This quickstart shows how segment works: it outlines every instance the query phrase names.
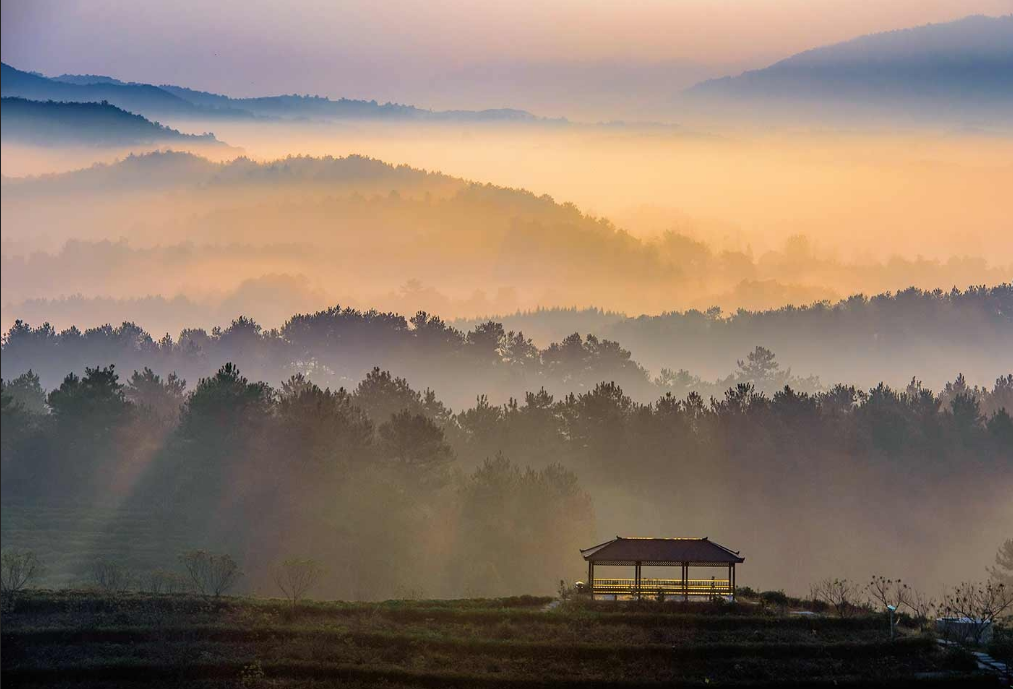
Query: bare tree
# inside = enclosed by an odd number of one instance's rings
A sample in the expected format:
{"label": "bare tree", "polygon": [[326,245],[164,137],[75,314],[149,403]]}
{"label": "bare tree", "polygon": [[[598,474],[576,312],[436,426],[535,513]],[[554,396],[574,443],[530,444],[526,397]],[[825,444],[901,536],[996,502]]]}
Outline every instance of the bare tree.
{"label": "bare tree", "polygon": [[220,596],[234,586],[241,574],[238,564],[227,554],[216,555],[205,550],[193,550],[180,555],[179,560],[185,569],[195,592],[204,595]]}
{"label": "bare tree", "polygon": [[839,579],[835,578],[822,580],[810,586],[810,596],[813,601],[820,601],[833,608],[839,617],[850,617],[856,609],[856,602],[860,589],[859,585],[846,579]]}
{"label": "bare tree", "polygon": [[983,584],[965,582],[955,587],[945,595],[941,608],[945,616],[961,618],[968,624],[970,638],[976,643],[980,642],[986,629],[991,627],[1009,611],[1013,610],[1013,591],[1004,584],[990,581]]}
{"label": "bare tree", "polygon": [[139,585],[145,592],[153,594],[173,594],[185,592],[189,588],[187,580],[176,573],[160,569],[156,569],[149,572],[141,578]]}
{"label": "bare tree", "polygon": [[890,633],[893,639],[897,620],[896,614],[904,607],[911,607],[911,602],[914,592],[900,579],[889,579],[881,575],[874,575],[870,583],[866,585],[866,591],[870,599],[869,607],[874,608],[879,607],[889,614]]}
{"label": "bare tree", "polygon": [[907,605],[911,592],[907,585],[903,583],[901,579],[889,579],[880,575],[874,575],[870,583],[866,585],[866,591],[872,604],[886,610],[892,606],[895,610]]}
{"label": "bare tree", "polygon": [[273,573],[275,583],[293,606],[304,597],[307,591],[318,582],[324,573],[324,569],[318,561],[310,558],[288,558],[277,565]]}
{"label": "bare tree", "polygon": [[33,551],[20,549],[7,549],[0,552],[0,589],[5,603],[11,601],[17,594],[37,580],[44,572],[43,564]]}
{"label": "bare tree", "polygon": [[135,577],[123,563],[107,559],[102,559],[94,562],[91,567],[90,577],[91,583],[103,591],[109,593],[124,593],[133,585]]}
{"label": "bare tree", "polygon": [[909,586],[900,579],[890,579],[876,574],[865,588],[873,607],[880,607],[887,611],[891,605],[896,610],[907,609],[920,629],[924,630],[931,612],[936,606],[935,600],[918,590]]}
{"label": "bare tree", "polygon": [[928,624],[930,616],[937,605],[935,600],[919,590],[915,589],[909,589],[910,592],[905,599],[904,604],[910,611],[920,630],[924,631]]}

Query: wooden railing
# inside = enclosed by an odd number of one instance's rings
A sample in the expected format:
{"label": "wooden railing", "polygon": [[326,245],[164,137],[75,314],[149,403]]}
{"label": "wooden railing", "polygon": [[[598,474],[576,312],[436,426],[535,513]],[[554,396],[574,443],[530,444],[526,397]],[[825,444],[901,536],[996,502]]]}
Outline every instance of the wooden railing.
{"label": "wooden railing", "polygon": [[[710,596],[723,596],[732,594],[731,582],[727,579],[671,579],[641,578],[639,590],[642,595],[650,595],[661,592],[671,595]],[[636,579],[595,578],[593,584],[593,593],[600,594],[636,595],[637,591]]]}

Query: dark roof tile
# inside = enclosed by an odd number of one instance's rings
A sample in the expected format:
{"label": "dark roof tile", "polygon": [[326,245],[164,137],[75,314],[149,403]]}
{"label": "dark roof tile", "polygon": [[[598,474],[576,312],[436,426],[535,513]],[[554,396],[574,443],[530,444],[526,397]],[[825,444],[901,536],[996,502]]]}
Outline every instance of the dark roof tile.
{"label": "dark roof tile", "polygon": [[596,562],[634,563],[638,561],[644,563],[699,563],[703,564],[738,563],[745,562],[739,553],[711,541],[707,538],[655,538],[621,537],[617,538],[580,551],[585,560]]}

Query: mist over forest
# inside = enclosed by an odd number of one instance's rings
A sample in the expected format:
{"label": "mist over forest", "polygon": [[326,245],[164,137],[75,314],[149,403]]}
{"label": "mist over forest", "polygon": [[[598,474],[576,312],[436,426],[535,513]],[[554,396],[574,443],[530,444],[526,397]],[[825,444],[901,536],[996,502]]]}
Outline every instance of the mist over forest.
{"label": "mist over forest", "polygon": [[[60,300],[73,299],[77,326],[98,325],[109,318],[90,314],[89,301],[147,298],[186,299],[160,311],[161,321],[143,323],[148,329],[175,332],[199,323],[209,328],[208,314],[227,319],[241,312],[276,328],[292,312],[338,303],[410,313],[423,308],[447,318],[472,317],[554,306],[603,308],[638,315],[685,309],[759,310],[917,287],[931,289],[1007,282],[1012,272],[1003,246],[986,256],[953,254],[945,260],[903,256],[842,258],[805,234],[791,234],[765,252],[754,251],[750,243],[701,238],[707,226],[683,223],[656,234],[641,235],[553,198],[359,157],[289,158],[265,164],[243,159],[223,164],[182,153],[152,153],[76,172],[3,182],[2,220],[8,228],[3,245],[4,324],[53,308],[55,326],[71,324],[57,319]],[[256,298],[258,282],[274,285],[278,302]],[[282,230],[291,225],[300,228],[296,235]]]}
{"label": "mist over forest", "polygon": [[[953,543],[968,560],[999,542],[1009,515],[1013,284],[1004,238],[986,255],[955,253],[943,236],[932,241],[945,260],[906,253],[841,255],[803,233],[792,233],[759,252],[728,224],[679,219],[665,230],[636,232],[554,197],[358,156],[215,161],[185,152],[154,152],[71,172],[2,180],[3,257],[4,499],[10,510],[83,503],[151,525],[150,546],[128,554],[138,571],[168,566],[164,555],[197,544],[239,556],[249,592],[265,589],[269,561],[309,550],[340,574],[323,594],[343,598],[484,595],[550,591],[559,578],[575,579],[574,550],[620,533],[688,533],[748,541],[757,585],[800,590],[817,577],[846,573],[859,579],[886,562],[902,561],[929,590],[962,575]],[[55,551],[72,554],[53,581],[72,584],[103,549],[120,547],[98,535],[90,547],[53,541]],[[518,571],[502,554],[505,541],[527,550],[534,565]],[[372,558],[374,553],[418,563],[410,578]],[[955,525],[969,518],[984,525],[972,539],[960,536]],[[837,544],[827,558],[807,559],[828,537]],[[638,210],[629,217],[649,228],[658,214]],[[880,538],[886,523],[897,538]]]}
{"label": "mist over forest", "polygon": [[[983,575],[1013,524],[1013,153],[1008,40],[1013,17],[971,17],[822,45],[745,71],[660,57],[647,68],[614,55],[570,62],[532,54],[520,62],[461,63],[442,80],[402,79],[433,99],[408,102],[354,93],[289,93],[315,62],[277,91],[275,72],[214,81],[211,75],[232,57],[225,41],[204,55],[208,72],[181,84],[172,71],[96,73],[103,63],[64,64],[36,54],[50,76],[8,55],[27,52],[19,35],[6,32],[3,73],[0,286],[3,542],[48,554],[43,586],[80,587],[107,560],[153,576],[173,568],[180,553],[201,549],[233,557],[243,573],[236,594],[273,595],[272,567],[291,558],[310,558],[328,572],[314,596],[354,601],[568,594],[586,570],[579,550],[619,535],[705,537],[743,549],[740,585],[802,597],[820,579],[898,576],[930,594]],[[327,79],[375,66],[334,55]],[[527,108],[570,102],[578,115]],[[474,100],[456,103],[461,84],[471,84]]]}
{"label": "mist over forest", "polygon": [[[926,292],[913,289],[869,299],[859,296],[838,303],[756,312],[740,311],[725,318],[717,309],[632,318],[616,313],[557,309],[517,314],[508,318],[452,323],[422,310],[409,318],[397,313],[337,306],[290,315],[280,328],[265,328],[251,317],[239,316],[225,326],[183,328],[177,335],[151,333],[135,323],[57,329],[47,322],[16,321],[3,336],[2,376],[10,378],[33,370],[48,388],[57,385],[65,373],[106,362],[127,370],[149,368],[162,375],[176,373],[191,381],[207,376],[228,361],[275,386],[295,373],[304,373],[324,387],[350,387],[375,366],[386,367],[420,387],[436,389],[445,401],[457,408],[483,394],[498,405],[541,386],[558,395],[586,390],[603,381],[616,381],[637,401],[650,402],[659,394],[718,396],[738,382],[748,382],[770,395],[787,385],[812,394],[842,380],[865,388],[883,382],[900,387],[915,377],[937,391],[959,374],[973,386],[990,387],[996,377],[1009,373],[1013,343],[1013,285],[1006,283],[992,288]],[[743,378],[734,371],[757,346],[775,355],[778,371],[769,377]],[[134,304],[147,312],[174,304],[138,299]],[[269,282],[260,296],[271,296]],[[107,306],[115,311],[124,305],[114,302]],[[67,307],[82,305],[69,299]]]}
{"label": "mist over forest", "polygon": [[[269,563],[290,553],[310,551],[343,574],[325,593],[340,598],[369,599],[404,596],[504,595],[517,590],[549,592],[555,579],[580,576],[569,553],[616,532],[661,530],[676,520],[683,531],[708,535],[736,534],[750,543],[757,578],[749,585],[804,588],[806,582],[833,573],[858,577],[885,561],[917,565],[912,581],[931,590],[959,575],[962,561],[952,557],[955,539],[968,558],[1000,537],[1013,505],[1005,499],[1013,485],[1013,370],[1010,365],[1012,285],[958,292],[917,292],[721,318],[716,311],[634,319],[601,311],[546,310],[459,328],[423,311],[408,319],[395,313],[336,307],[291,316],[280,329],[267,330],[245,316],[210,331],[194,327],[159,339],[132,323],[87,329],[15,324],[3,337],[5,505],[85,502],[132,514],[145,505],[152,521],[174,524],[129,560],[140,569],[168,566],[164,553],[185,539],[239,554],[252,591],[267,587]],[[577,331],[539,347],[520,327],[551,333],[584,326],[623,335],[666,363],[653,375],[621,342]],[[864,376],[905,377],[898,385],[800,374],[765,341],[835,373],[846,359]],[[719,375],[701,376],[687,362],[714,367],[725,350],[734,360]],[[832,556],[814,560],[805,556],[829,537],[837,542]],[[383,567],[383,558],[428,562],[410,571]],[[956,536],[967,518],[984,526],[971,538]],[[516,550],[513,544],[535,565],[514,568]],[[82,562],[61,571],[71,579],[87,565]],[[977,385],[962,370],[992,377]],[[884,523],[903,539],[881,538]],[[952,378],[933,367],[955,367]]]}
{"label": "mist over forest", "polygon": [[[914,380],[902,391],[879,385],[867,391],[841,384],[812,395],[786,386],[769,396],[756,387],[793,380],[759,347],[741,364],[736,383],[719,397],[663,395],[650,404],[637,404],[616,381],[557,397],[542,388],[498,406],[484,396],[455,414],[429,389],[422,391],[376,367],[352,388],[322,389],[299,372],[276,387],[249,379],[231,362],[190,385],[176,375],[161,376],[146,368],[122,379],[114,367],[87,368],[83,375],[69,374],[47,394],[34,372],[3,382],[3,496],[5,505],[91,504],[144,513],[143,522],[165,524],[139,549],[115,554],[141,569],[165,566],[181,540],[235,553],[248,575],[242,586],[253,592],[268,586],[269,563],[290,553],[310,552],[342,575],[326,582],[323,594],[352,600],[415,596],[493,596],[520,590],[549,592],[555,579],[581,575],[572,555],[579,546],[628,529],[659,529],[678,521],[681,531],[720,537],[733,534],[751,543],[752,585],[799,589],[816,576],[857,576],[886,562],[914,569],[911,581],[933,590],[962,572],[967,559],[999,538],[1010,517],[1013,457],[1013,375],[1003,376],[991,390],[970,389],[960,377],[937,395]],[[575,341],[540,355],[564,368],[572,357],[590,358]],[[493,355],[479,334],[468,338],[473,357]],[[77,569],[64,565],[64,577],[82,576],[90,554],[86,546]],[[961,527],[968,519],[981,526],[971,536]],[[830,539],[834,552],[810,557]],[[108,556],[110,546],[97,541],[93,547]],[[473,358],[472,366],[496,366]]]}

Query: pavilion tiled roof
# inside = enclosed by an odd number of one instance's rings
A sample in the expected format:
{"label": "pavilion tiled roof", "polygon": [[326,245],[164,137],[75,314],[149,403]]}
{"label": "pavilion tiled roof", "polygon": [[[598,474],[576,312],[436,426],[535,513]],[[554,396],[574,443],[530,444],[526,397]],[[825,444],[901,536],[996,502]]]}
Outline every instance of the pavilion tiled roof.
{"label": "pavilion tiled roof", "polygon": [[580,551],[585,560],[598,564],[671,563],[704,564],[741,563],[745,560],[737,552],[711,541],[707,537],[699,538],[657,538],[623,537],[618,536],[614,539]]}

